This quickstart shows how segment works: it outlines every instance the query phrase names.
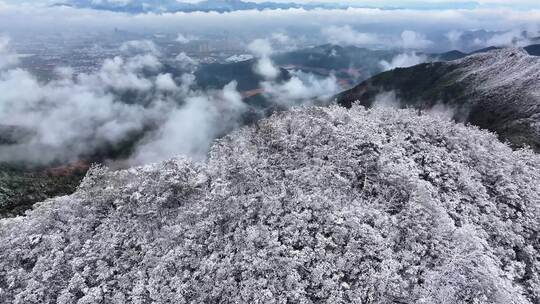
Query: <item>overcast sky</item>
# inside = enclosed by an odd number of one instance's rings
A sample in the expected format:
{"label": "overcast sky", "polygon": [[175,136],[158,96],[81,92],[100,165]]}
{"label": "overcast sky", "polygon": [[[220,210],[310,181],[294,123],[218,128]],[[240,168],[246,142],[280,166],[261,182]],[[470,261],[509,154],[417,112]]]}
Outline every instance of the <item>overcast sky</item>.
{"label": "overcast sky", "polygon": [[[382,7],[389,6],[411,8],[421,7],[427,5],[431,7],[438,7],[442,9],[459,7],[461,5],[468,7],[472,4],[476,4],[480,6],[495,7],[510,7],[523,9],[532,8],[540,8],[540,1],[536,0],[456,0],[452,1],[444,0],[360,0],[319,0],[315,1],[303,0],[244,0],[251,2],[277,2],[288,3],[292,2],[299,3],[331,3],[348,4],[358,6],[367,6]],[[0,2],[21,5],[26,5],[30,4],[37,5],[48,5],[54,3],[70,2],[70,0],[0,0]],[[98,1],[102,2],[119,3],[126,3],[133,0],[100,0]],[[201,2],[201,0],[180,0],[177,2],[185,2],[194,3]],[[158,2],[161,0],[149,0],[146,2]],[[97,2],[97,0],[88,0]]]}

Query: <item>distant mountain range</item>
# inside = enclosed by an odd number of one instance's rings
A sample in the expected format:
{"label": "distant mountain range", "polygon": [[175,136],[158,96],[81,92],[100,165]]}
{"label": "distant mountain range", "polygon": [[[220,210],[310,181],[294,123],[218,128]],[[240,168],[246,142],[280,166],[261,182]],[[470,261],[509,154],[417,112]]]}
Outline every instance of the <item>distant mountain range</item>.
{"label": "distant mountain range", "polygon": [[309,10],[318,8],[333,9],[362,8],[373,8],[390,10],[401,9],[429,10],[438,9],[473,9],[482,7],[505,6],[504,4],[490,5],[473,1],[467,2],[450,2],[438,1],[434,3],[416,1],[404,3],[400,5],[374,4],[375,3],[368,4],[340,3],[338,0],[333,3],[329,2],[296,3],[292,1],[287,3],[281,2],[254,2],[238,0],[208,0],[195,3],[191,3],[173,0],[133,0],[125,1],[103,0],[96,1],[94,0],[60,0],[53,6],[70,6],[80,8],[86,8],[134,13],[158,12],[193,12],[198,11],[207,12],[211,11],[224,12],[243,10],[287,9],[294,8],[300,8]]}
{"label": "distant mountain range", "polygon": [[197,12],[195,11],[208,12],[212,11],[221,12],[228,12],[242,10],[288,9],[293,8],[313,9],[318,8],[346,8],[350,5],[343,5],[336,3],[324,3],[310,4],[288,3],[266,2],[259,3],[237,0],[208,0],[195,3],[190,3],[173,0],[142,0],[118,1],[67,0],[69,1],[59,2],[53,6],[70,6],[80,8],[88,8],[100,10],[106,10],[133,13],[162,12]]}
{"label": "distant mountain range", "polygon": [[[540,57],[531,56],[539,53],[540,45],[533,45],[524,49],[514,48],[484,50],[455,61],[426,63],[408,68],[400,68],[382,73],[337,96],[337,102],[347,107],[356,102],[368,107],[381,102],[382,93],[392,92],[395,97],[394,102],[401,107],[412,107],[422,110],[430,110],[436,108],[449,110],[455,120],[470,123],[497,133],[504,140],[518,147],[527,145],[540,152],[540,62]],[[441,57],[451,58],[460,57],[458,53],[453,52]]]}
{"label": "distant mountain range", "polygon": [[[496,47],[493,46],[474,51],[470,53],[467,53],[456,50],[453,50],[448,52],[437,54],[428,54],[428,57],[436,61],[450,61],[464,58],[470,55],[481,53],[489,52],[490,51],[503,49],[503,47]],[[540,56],[540,44],[533,44],[523,48],[529,55],[536,56]],[[536,43],[536,42],[540,42],[540,38],[534,38],[530,40]]]}
{"label": "distant mountain range", "polygon": [[[373,50],[351,46],[342,46],[330,44],[317,46],[276,54],[272,58],[276,65],[282,67],[281,81],[289,78],[287,70],[299,70],[319,76],[328,76],[333,73],[341,80],[344,87],[351,86],[381,72],[382,68],[380,64],[381,60],[390,60],[400,52],[393,50]],[[211,88],[217,89],[234,80],[238,82],[238,90],[243,91],[258,89],[263,78],[254,72],[255,58],[243,61],[228,63],[214,63],[201,65],[195,74],[199,85],[206,89]],[[176,71],[168,71],[174,74]]]}
{"label": "distant mountain range", "polygon": [[381,72],[382,68],[380,63],[382,60],[389,61],[400,52],[396,50],[375,50],[353,46],[343,46],[332,44],[325,44],[319,46],[297,50],[276,55],[274,59],[277,64],[282,66],[286,66],[314,74],[326,76],[333,72],[338,79],[342,79],[345,86],[357,83]]}
{"label": "distant mountain range", "polygon": [[[273,61],[282,68],[281,80],[287,80],[290,76],[286,70],[298,70],[324,77],[333,74],[337,77],[343,87],[350,87],[384,71],[380,61],[390,61],[402,51],[398,50],[374,50],[352,46],[342,46],[331,44],[325,44],[319,46],[311,47],[277,54],[272,57]],[[199,85],[205,89],[212,88],[217,89],[236,79],[239,91],[249,91],[258,89],[263,79],[254,72],[255,59],[242,61],[223,64],[222,63],[204,64],[195,73]],[[491,47],[467,53],[456,50],[444,53],[423,54],[428,61],[450,61],[460,59],[475,54],[500,49],[495,47]],[[523,48],[531,55],[540,56],[540,45],[533,45]],[[174,73],[179,73],[172,70],[167,72]]]}

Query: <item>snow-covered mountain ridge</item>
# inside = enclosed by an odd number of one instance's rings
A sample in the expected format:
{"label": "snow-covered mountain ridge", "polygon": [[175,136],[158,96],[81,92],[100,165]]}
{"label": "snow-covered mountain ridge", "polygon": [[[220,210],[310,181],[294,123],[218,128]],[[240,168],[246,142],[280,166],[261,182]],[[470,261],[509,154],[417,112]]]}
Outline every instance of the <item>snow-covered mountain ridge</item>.
{"label": "snow-covered mountain ridge", "polygon": [[540,146],[540,57],[530,55],[521,48],[506,48],[472,55],[456,61],[428,63],[409,68],[393,70],[376,76],[339,96],[337,101],[347,106],[358,100],[362,105],[371,106],[380,92],[394,91],[401,106],[411,106],[424,109],[442,105],[453,108],[455,120],[468,122],[497,133],[500,138],[518,146],[529,145],[539,152]]}
{"label": "snow-covered mountain ridge", "polygon": [[540,156],[528,150],[513,150],[498,141],[493,134],[432,116],[420,116],[410,110],[346,108],[334,106],[327,108],[302,108],[278,114],[251,127],[239,130],[216,143],[206,164],[198,164],[182,159],[116,172],[100,168],[92,169],[75,194],[50,200],[39,205],[25,216],[0,221],[0,302],[5,303],[442,303],[537,303],[540,299],[540,187]]}
{"label": "snow-covered mountain ridge", "polygon": [[523,48],[505,48],[488,52],[475,54],[471,55],[459,60],[449,63],[459,65],[465,77],[460,80],[464,82],[466,77],[471,77],[480,84],[486,83],[484,86],[480,85],[478,89],[487,90],[505,85],[515,90],[526,90],[527,92],[540,89],[540,83],[533,80],[540,80],[540,57],[529,55]]}

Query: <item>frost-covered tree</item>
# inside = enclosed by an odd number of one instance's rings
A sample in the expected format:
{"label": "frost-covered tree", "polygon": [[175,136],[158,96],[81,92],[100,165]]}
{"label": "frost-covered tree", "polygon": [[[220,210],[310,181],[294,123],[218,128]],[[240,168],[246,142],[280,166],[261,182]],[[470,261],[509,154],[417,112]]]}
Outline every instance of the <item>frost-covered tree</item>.
{"label": "frost-covered tree", "polygon": [[407,110],[317,107],[297,109],[276,115],[221,139],[214,145],[207,163],[196,163],[180,158],[149,166],[114,172],[102,167],[93,168],[75,194],[46,201],[24,216],[0,221],[0,303],[433,303],[540,303],[540,157],[528,150],[513,151],[487,132],[434,117],[417,115]]}

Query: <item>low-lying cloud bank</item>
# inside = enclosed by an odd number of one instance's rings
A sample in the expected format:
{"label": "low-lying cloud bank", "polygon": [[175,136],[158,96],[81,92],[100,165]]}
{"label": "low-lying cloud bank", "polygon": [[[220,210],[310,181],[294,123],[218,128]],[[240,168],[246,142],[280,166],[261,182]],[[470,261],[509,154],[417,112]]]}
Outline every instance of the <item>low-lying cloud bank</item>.
{"label": "low-lying cloud bank", "polygon": [[[195,76],[189,72],[177,75],[162,72],[164,65],[161,60],[159,49],[150,41],[131,41],[119,47],[123,55],[106,60],[96,73],[75,75],[70,67],[58,68],[56,78],[48,82],[41,82],[27,71],[12,67],[16,60],[5,61],[0,72],[0,121],[2,126],[14,127],[30,135],[22,138],[17,144],[0,145],[0,162],[21,162],[33,164],[44,164],[73,161],[82,158],[102,157],[114,154],[129,156],[129,162],[133,164],[147,163],[167,159],[179,154],[198,160],[204,159],[213,140],[242,125],[242,116],[252,109],[244,103],[234,80],[219,90],[204,91],[197,89]],[[312,75],[291,71],[294,76],[286,82],[277,82],[267,70],[280,71],[268,57],[273,48],[267,40],[254,41],[254,52],[260,57],[256,70],[267,79],[261,85],[268,102],[279,107],[310,103],[315,99],[320,102],[340,90],[335,78],[320,79]],[[180,70],[192,71],[198,63],[184,54],[179,54],[174,63]],[[0,50],[8,58],[18,58],[10,49],[5,38]],[[257,42],[266,47],[257,52]]]}
{"label": "low-lying cloud bank", "polygon": [[105,61],[99,71],[94,74],[82,74],[75,76],[69,68],[58,69],[58,78],[46,83],[40,82],[28,72],[20,69],[12,69],[0,73],[0,88],[4,92],[0,98],[0,120],[3,125],[15,126],[30,131],[32,136],[14,145],[0,146],[0,161],[48,163],[58,161],[71,161],[83,156],[89,156],[101,149],[116,145],[161,121],[165,121],[171,108],[178,106],[176,99],[186,94],[173,86],[171,90],[164,88],[164,79],[172,80],[168,74],[148,77],[143,73],[157,71],[162,65],[154,55],[146,54],[127,58],[117,57]]}
{"label": "low-lying cloud bank", "polygon": [[334,74],[327,77],[318,77],[314,75],[300,71],[294,70],[289,71],[291,78],[282,82],[275,81],[280,72],[280,68],[274,64],[270,56],[274,52],[271,39],[257,39],[248,46],[253,55],[258,57],[254,70],[259,75],[266,79],[261,84],[264,96],[278,105],[287,107],[305,104],[325,103],[341,89]]}
{"label": "low-lying cloud bank", "polygon": [[251,40],[265,35],[269,32],[284,31],[299,39],[307,38],[308,42],[321,41],[359,45],[394,45],[395,41],[403,40],[405,47],[439,49],[452,46],[469,51],[477,47],[474,38],[470,41],[462,39],[468,37],[455,34],[480,29],[497,32],[505,37],[479,37],[476,43],[486,45],[494,38],[494,42],[513,42],[512,36],[525,30],[538,37],[540,9],[519,10],[508,7],[496,7],[469,9],[438,9],[428,10],[400,9],[390,10],[366,8],[304,10],[304,9],[270,10],[260,11],[253,10],[222,13],[209,12],[149,14],[132,15],[120,13],[63,7],[34,7],[5,4],[0,4],[0,27],[4,32],[16,34],[22,32],[45,33],[56,32],[60,29],[68,29],[66,33],[81,31],[90,32],[111,31],[117,28],[132,32],[159,33],[170,31],[174,32],[182,27],[182,34],[175,33],[177,43],[186,43],[214,32],[217,28]]}

